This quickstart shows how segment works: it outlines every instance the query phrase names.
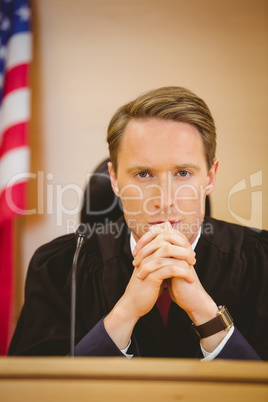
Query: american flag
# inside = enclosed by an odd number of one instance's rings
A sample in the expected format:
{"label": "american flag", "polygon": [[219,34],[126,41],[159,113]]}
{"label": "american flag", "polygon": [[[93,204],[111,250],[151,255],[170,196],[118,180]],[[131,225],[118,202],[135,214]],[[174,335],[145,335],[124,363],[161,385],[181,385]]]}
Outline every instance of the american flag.
{"label": "american flag", "polygon": [[29,0],[0,0],[0,354],[5,354],[11,331],[11,316],[13,296],[12,292],[13,286],[12,280],[13,262],[13,220],[15,216],[25,213],[25,184],[29,170],[29,151],[27,134],[30,115],[29,64],[31,60],[32,40],[30,27],[31,15]]}

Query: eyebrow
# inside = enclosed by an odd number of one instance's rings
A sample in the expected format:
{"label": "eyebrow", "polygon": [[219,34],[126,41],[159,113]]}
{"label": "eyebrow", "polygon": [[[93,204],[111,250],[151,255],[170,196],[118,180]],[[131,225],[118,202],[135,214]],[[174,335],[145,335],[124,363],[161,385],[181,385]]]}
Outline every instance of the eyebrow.
{"label": "eyebrow", "polygon": [[[192,169],[196,171],[200,171],[200,166],[190,163],[184,163],[186,164],[175,165],[173,170],[179,170]],[[136,165],[136,166],[131,167],[128,169],[127,170],[128,173],[132,173],[136,171],[152,171],[156,170],[152,168],[152,167],[140,165]]]}

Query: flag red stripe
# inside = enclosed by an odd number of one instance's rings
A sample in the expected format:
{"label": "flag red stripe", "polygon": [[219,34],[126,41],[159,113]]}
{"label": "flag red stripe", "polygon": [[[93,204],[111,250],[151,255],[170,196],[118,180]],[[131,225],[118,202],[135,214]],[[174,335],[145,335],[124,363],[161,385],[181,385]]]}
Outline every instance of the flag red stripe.
{"label": "flag red stripe", "polygon": [[27,140],[28,136],[27,131],[28,127],[28,123],[27,122],[23,122],[18,124],[17,124],[10,127],[3,133],[2,142],[0,149],[0,158],[7,152],[13,149],[18,147],[27,145]]}
{"label": "flag red stripe", "polygon": [[29,103],[30,97],[30,70],[31,48],[30,15],[30,0],[8,0],[8,7],[1,7],[2,20],[7,22],[7,30],[0,32],[1,52],[4,59],[0,66],[0,73],[3,86],[0,102],[1,113],[0,152],[1,187],[0,194],[0,355],[6,354],[8,344],[10,340],[10,333],[13,328],[11,317],[14,301],[13,278],[13,253],[15,237],[13,223],[14,217],[26,214],[26,178],[21,173],[28,168],[28,153],[27,135],[30,107]]}
{"label": "flag red stripe", "polygon": [[6,72],[4,88],[3,93],[3,97],[7,95],[11,92],[17,89],[24,88],[22,87],[27,87],[29,83],[28,84],[29,68],[30,68],[29,64],[21,64],[17,66],[12,68]]}
{"label": "flag red stripe", "polygon": [[0,218],[0,226],[4,223],[18,215],[19,212],[22,216],[25,211],[26,205],[26,182],[21,182],[13,185],[13,186],[3,190],[0,196],[0,209],[1,213]]}

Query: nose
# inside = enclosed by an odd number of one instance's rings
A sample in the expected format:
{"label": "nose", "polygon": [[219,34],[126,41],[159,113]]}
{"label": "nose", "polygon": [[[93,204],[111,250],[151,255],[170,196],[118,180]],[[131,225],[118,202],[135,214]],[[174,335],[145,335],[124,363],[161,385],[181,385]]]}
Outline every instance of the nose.
{"label": "nose", "polygon": [[153,204],[155,211],[161,212],[163,214],[167,214],[171,213],[172,208],[174,205],[174,193],[172,183],[172,175],[170,174],[165,174],[163,177],[159,178],[157,185],[155,187],[154,204]]}

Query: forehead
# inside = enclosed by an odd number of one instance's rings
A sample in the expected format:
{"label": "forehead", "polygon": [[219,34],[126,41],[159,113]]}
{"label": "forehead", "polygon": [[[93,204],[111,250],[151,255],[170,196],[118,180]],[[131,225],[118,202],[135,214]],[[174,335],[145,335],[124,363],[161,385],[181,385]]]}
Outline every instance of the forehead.
{"label": "forehead", "polygon": [[177,164],[197,162],[201,163],[205,162],[205,155],[201,135],[196,127],[190,124],[171,120],[153,119],[134,119],[129,122],[126,128],[123,136],[118,154],[118,166],[122,163],[141,162],[165,164],[169,161]]}

